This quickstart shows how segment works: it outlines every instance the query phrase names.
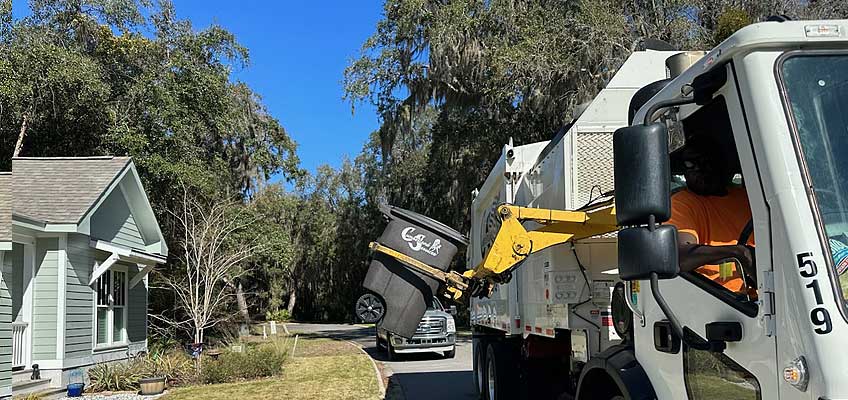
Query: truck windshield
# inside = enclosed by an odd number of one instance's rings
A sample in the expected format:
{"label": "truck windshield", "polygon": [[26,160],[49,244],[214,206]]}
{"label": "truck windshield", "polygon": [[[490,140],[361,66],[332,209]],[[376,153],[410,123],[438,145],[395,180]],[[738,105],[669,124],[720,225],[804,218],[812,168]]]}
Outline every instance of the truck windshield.
{"label": "truck windshield", "polygon": [[444,311],[444,309],[439,300],[435,297],[433,299],[433,303],[427,307],[429,310]]}
{"label": "truck windshield", "polygon": [[848,297],[848,203],[848,53],[801,53],[785,60],[782,65],[783,81],[792,117],[795,123],[798,136],[823,227],[828,237],[827,244],[835,274],[839,279],[843,301]]}

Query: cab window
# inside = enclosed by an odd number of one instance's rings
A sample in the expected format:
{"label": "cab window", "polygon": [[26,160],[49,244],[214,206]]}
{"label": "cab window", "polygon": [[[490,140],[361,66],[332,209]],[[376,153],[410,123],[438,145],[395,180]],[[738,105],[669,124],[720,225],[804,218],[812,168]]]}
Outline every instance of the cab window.
{"label": "cab window", "polygon": [[684,364],[686,388],[689,399],[696,400],[716,399],[761,400],[761,392],[760,385],[755,376],[722,353],[718,353],[693,349],[687,346],[684,355]]}
{"label": "cab window", "polygon": [[[720,247],[716,252],[730,252],[727,246],[746,245],[752,262],[755,245],[751,209],[741,173],[741,168],[726,103],[723,96],[717,96],[711,103],[704,106],[678,123],[671,131],[673,149],[671,156],[673,190],[672,197],[672,219],[668,222],[678,227],[680,245],[689,245],[691,252],[681,247],[681,267],[686,263],[685,257],[692,256],[688,261],[690,265],[704,249],[694,249],[699,246]],[[723,254],[719,259],[682,269],[681,276],[737,308],[742,308],[747,315],[756,315],[756,271],[753,264],[746,269],[739,258]]]}

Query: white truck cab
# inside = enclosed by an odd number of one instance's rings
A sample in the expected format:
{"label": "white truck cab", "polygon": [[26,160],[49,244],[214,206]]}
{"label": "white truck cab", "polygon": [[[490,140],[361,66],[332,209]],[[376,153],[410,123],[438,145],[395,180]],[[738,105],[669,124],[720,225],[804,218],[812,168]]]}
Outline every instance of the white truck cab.
{"label": "white truck cab", "polygon": [[[729,152],[735,150],[753,216],[757,286],[755,298],[739,298],[688,273],[660,282],[661,293],[680,323],[706,339],[706,325],[715,322],[735,322],[741,326],[741,338],[727,344],[723,352],[698,351],[686,345],[661,350],[657,345],[658,323],[668,319],[649,290],[634,290],[636,321],[634,335],[635,355],[651,382],[658,399],[730,397],[772,399],[825,399],[848,398],[848,351],[844,346],[848,337],[846,313],[848,226],[848,29],[848,20],[830,21],[795,21],[758,23],[741,29],[662,89],[635,115],[635,122],[643,121],[654,104],[687,97],[697,77],[711,75],[712,94],[700,104],[683,104],[658,111],[673,133],[678,128],[685,134],[726,135]],[[648,281],[636,286],[647,289]]]}

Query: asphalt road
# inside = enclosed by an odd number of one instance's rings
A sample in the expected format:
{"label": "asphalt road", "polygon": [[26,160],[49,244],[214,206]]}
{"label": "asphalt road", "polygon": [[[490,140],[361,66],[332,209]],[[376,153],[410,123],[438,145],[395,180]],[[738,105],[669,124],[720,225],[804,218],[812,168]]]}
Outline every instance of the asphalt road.
{"label": "asphalt road", "polygon": [[399,361],[387,362],[385,349],[376,347],[374,329],[357,325],[335,324],[308,324],[292,323],[286,325],[290,332],[316,333],[336,338],[350,340],[360,344],[371,357],[384,365],[385,372],[389,375],[390,386],[399,385],[401,393],[391,392],[393,396],[387,396],[387,400],[476,400],[477,396],[473,384],[471,338],[460,338],[457,344],[455,359],[443,359],[439,353],[403,354]]}

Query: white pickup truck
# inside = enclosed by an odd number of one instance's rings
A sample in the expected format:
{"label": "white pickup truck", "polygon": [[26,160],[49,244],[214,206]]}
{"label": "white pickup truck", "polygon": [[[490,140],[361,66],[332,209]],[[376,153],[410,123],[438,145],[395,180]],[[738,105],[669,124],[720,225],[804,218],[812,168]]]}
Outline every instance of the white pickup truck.
{"label": "white pickup truck", "polygon": [[385,349],[390,360],[395,360],[401,354],[432,352],[442,352],[445,358],[453,358],[455,354],[456,328],[453,316],[456,312],[456,306],[451,306],[447,311],[437,298],[433,298],[433,302],[427,309],[416,330],[415,335],[408,339],[394,334],[384,329],[378,324],[376,330],[376,336],[377,346]]}

